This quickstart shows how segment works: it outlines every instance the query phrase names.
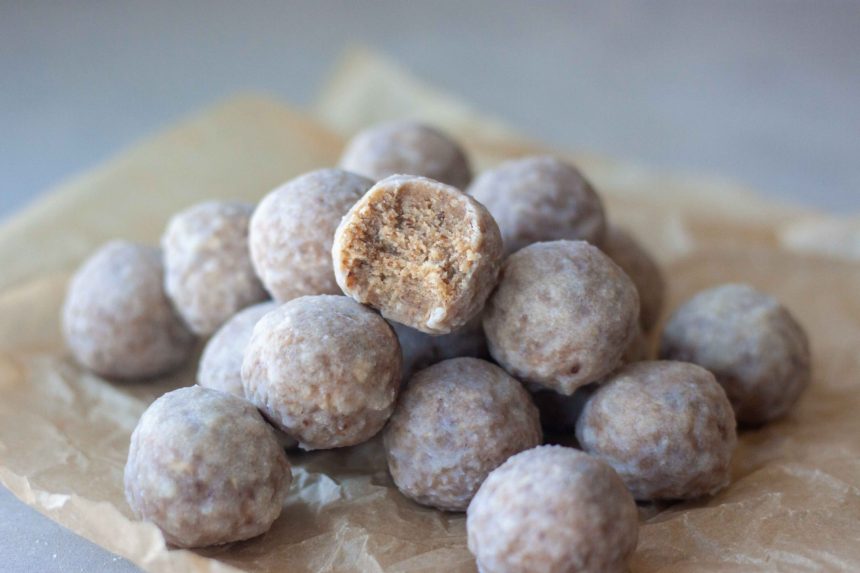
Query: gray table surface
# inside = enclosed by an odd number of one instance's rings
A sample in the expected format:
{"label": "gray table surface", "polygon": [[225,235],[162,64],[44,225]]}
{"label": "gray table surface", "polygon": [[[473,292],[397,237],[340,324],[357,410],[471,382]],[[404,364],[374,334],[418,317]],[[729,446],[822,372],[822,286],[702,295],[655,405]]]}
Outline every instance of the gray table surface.
{"label": "gray table surface", "polygon": [[[659,166],[715,174],[745,182],[769,195],[836,212],[860,210],[860,2],[711,1],[516,2],[509,0],[481,2],[445,1],[414,3],[395,1],[232,2],[221,0],[44,3],[0,0],[0,217],[8,216],[60,180],[101,162],[133,142],[215,100],[243,90],[262,90],[299,104],[309,104],[344,48],[358,41],[380,49],[439,86],[460,95],[533,136],[565,147],[590,149]],[[135,568],[45,519],[0,488],[0,563],[4,571],[131,571]]]}

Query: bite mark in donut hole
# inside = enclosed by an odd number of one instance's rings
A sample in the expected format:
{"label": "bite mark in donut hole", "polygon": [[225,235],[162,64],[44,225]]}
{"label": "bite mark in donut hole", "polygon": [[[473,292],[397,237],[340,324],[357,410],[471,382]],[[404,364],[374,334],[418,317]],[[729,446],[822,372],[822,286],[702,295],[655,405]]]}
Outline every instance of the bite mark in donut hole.
{"label": "bite mark in donut hole", "polygon": [[502,257],[501,237],[495,221],[482,205],[454,187],[423,177],[396,175],[380,181],[363,196],[343,219],[335,235],[333,257],[337,282],[345,293],[360,302],[380,310],[384,317],[430,334],[446,334],[464,325],[479,312],[495,284]]}

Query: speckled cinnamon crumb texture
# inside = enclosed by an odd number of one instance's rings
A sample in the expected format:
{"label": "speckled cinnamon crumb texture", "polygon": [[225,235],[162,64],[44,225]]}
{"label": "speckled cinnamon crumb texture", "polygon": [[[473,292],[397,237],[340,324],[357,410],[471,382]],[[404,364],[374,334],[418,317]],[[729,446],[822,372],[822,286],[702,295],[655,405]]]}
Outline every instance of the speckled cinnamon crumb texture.
{"label": "speckled cinnamon crumb texture", "polygon": [[383,318],[373,311],[344,296],[318,295],[296,298],[263,316],[255,326],[243,360],[242,379],[245,395],[271,422],[299,442],[299,446],[304,450],[325,449],[354,445],[368,440],[381,430],[393,411],[401,380],[401,354],[396,335]]}
{"label": "speckled cinnamon crumb texture", "polygon": [[502,255],[501,239],[495,222],[483,206],[453,187],[427,178],[395,175],[378,182],[352,207],[339,226],[335,235],[332,253],[336,278],[343,292],[360,302],[380,310],[384,317],[430,334],[446,334],[463,326],[478,314],[496,282]]}
{"label": "speckled cinnamon crumb texture", "polygon": [[340,160],[340,166],[344,169],[360,174],[374,181],[378,181],[395,174],[403,174],[427,177],[464,190],[471,181],[471,170],[466,154],[459,144],[435,128],[412,121],[392,121],[373,126],[356,134],[346,146]]}
{"label": "speckled cinnamon crumb texture", "polygon": [[545,386],[569,396],[579,387],[598,380],[619,366],[638,331],[639,300],[635,286],[625,273],[597,248],[583,241],[554,241],[533,244],[509,256],[504,263],[497,288],[486,304],[483,322],[490,352],[494,359],[517,379]]}
{"label": "speckled cinnamon crumb texture", "polygon": [[358,199],[372,186],[373,180],[339,169],[319,169],[295,178],[267,194],[256,208],[250,223],[249,240],[252,263],[266,288],[276,301],[285,302],[301,296],[323,294],[341,294],[332,269],[331,250],[334,233],[341,219]]}
{"label": "speckled cinnamon crumb texture", "polygon": [[409,382],[385,431],[384,442],[389,468],[395,483],[402,493],[419,503],[450,511],[464,511],[475,492],[488,474],[513,454],[537,446],[542,438],[538,413],[528,393],[521,384],[492,363],[473,358],[456,358],[441,362],[417,373]]}
{"label": "speckled cinnamon crumb texture", "polygon": [[78,363],[99,375],[119,379],[144,379],[167,373],[177,368],[188,359],[194,346],[195,338],[174,310],[164,291],[163,284],[164,270],[160,249],[122,241],[111,241],[100,248],[83,263],[70,282],[62,311],[62,328],[66,343]]}
{"label": "speckled cinnamon crumb texture", "polygon": [[179,313],[192,331],[201,336],[209,335],[241,309],[266,299],[267,295],[253,269],[248,250],[248,225],[254,206],[246,203],[209,201],[195,205],[174,215],[169,222],[161,241],[164,253],[165,275],[165,290]]}
{"label": "speckled cinnamon crumb texture", "polygon": [[621,369],[603,382],[589,398],[577,423],[576,436],[583,450],[602,458],[615,469],[638,500],[667,500],[690,499],[712,494],[729,484],[731,459],[737,442],[734,415],[725,393],[710,372],[694,364],[666,361],[651,361],[631,364]]}
{"label": "speckled cinnamon crumb texture", "polygon": [[627,562],[636,548],[638,537],[638,512],[632,497],[611,467],[602,461],[574,449],[557,446],[540,446],[515,455],[489,475],[470,504],[467,515],[468,547],[476,558],[481,573],[543,573],[566,572],[593,573],[621,573],[627,571]]}
{"label": "speckled cinnamon crumb texture", "polygon": [[711,371],[726,391],[739,423],[750,426],[756,426],[776,419],[786,414],[809,384],[811,377],[811,363],[809,341],[803,328],[785,307],[772,297],[747,285],[729,283],[701,292],[682,305],[668,321],[662,335],[660,354],[663,358],[693,362]]}
{"label": "speckled cinnamon crumb texture", "polygon": [[606,235],[606,217],[601,200],[590,184],[575,167],[551,156],[535,156],[505,162],[481,174],[468,189],[468,193],[484,204],[496,220],[501,231],[506,253],[510,254],[532,243],[560,240],[584,240],[601,247]]}
{"label": "speckled cinnamon crumb texture", "polygon": [[137,516],[158,526],[169,543],[182,547],[197,547],[222,544],[252,538],[267,531],[280,513],[292,480],[290,465],[271,428],[250,403],[229,394],[196,386],[167,393],[152,403],[143,415],[133,433],[124,476],[126,499]]}

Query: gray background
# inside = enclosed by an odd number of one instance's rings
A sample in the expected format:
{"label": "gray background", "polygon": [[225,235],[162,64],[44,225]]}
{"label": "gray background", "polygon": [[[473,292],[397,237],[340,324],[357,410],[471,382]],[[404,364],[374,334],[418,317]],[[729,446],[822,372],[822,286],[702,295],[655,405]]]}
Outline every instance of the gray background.
{"label": "gray background", "polygon": [[[64,177],[94,165],[155,130],[207,104],[241,90],[262,90],[299,104],[309,104],[343,48],[358,41],[376,47],[432,81],[532,135],[569,148],[585,148],[661,166],[717,174],[743,181],[770,195],[829,210],[858,212],[860,199],[860,2],[691,2],[687,1],[613,2],[230,2],[218,0],[123,2],[40,2],[0,0],[0,216],[7,216]],[[122,571],[132,567],[50,523],[0,489],[0,561],[5,571]]]}

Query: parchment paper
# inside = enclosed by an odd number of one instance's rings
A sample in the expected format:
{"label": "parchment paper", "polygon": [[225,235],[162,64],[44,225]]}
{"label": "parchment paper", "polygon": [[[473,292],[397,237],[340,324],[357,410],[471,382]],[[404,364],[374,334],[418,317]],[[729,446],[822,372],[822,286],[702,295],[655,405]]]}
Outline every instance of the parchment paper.
{"label": "parchment paper", "polygon": [[[133,521],[122,494],[121,476],[131,430],[149,402],[167,389],[193,383],[194,364],[174,376],[148,383],[118,385],[84,373],[70,359],[59,336],[58,314],[68,276],[78,262],[105,239],[118,236],[155,243],[168,216],[185,205],[210,197],[258,198],[288,176],[336,162],[343,135],[378,119],[416,115],[438,124],[463,138],[480,168],[503,158],[546,149],[437,92],[373,55],[357,49],[339,68],[315,110],[333,132],[266,98],[243,97],[211,110],[122,154],[104,167],[74,180],[0,228],[0,481],[25,502],[82,535],[152,571],[475,571],[465,544],[464,517],[421,508],[401,497],[391,485],[377,442],[343,451],[293,455],[295,485],[281,517],[264,537],[226,547],[194,552],[167,549],[156,527]],[[733,467],[734,484],[713,499],[668,507],[643,507],[640,543],[632,571],[860,571],[860,273],[857,222],[770,203],[732,183],[664,173],[581,153],[573,157],[606,196],[612,220],[625,225],[650,246],[665,265],[671,288],[670,307],[701,288],[729,280],[745,280],[782,298],[809,331],[814,349],[814,383],[790,416],[759,431],[743,433]]]}

